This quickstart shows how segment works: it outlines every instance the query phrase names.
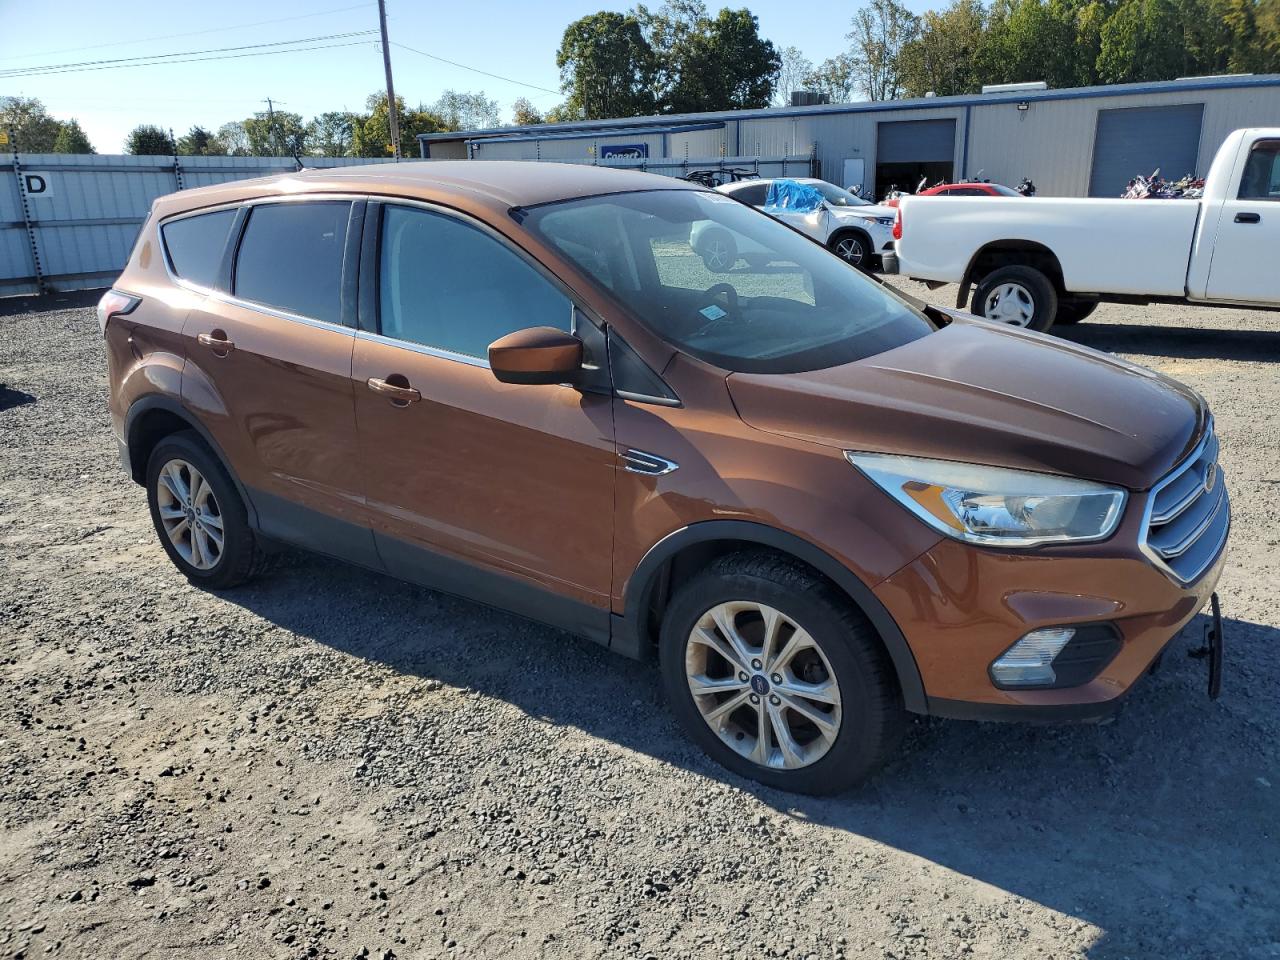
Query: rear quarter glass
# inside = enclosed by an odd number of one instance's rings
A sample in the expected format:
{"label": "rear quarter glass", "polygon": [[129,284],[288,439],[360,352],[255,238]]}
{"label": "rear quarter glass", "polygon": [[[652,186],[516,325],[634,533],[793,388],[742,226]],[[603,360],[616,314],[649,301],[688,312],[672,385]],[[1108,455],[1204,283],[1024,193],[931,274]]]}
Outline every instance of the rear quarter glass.
{"label": "rear quarter glass", "polygon": [[236,209],[227,209],[171,220],[162,225],[161,231],[169,262],[175,274],[181,279],[202,287],[213,287],[216,282],[228,236],[236,215]]}

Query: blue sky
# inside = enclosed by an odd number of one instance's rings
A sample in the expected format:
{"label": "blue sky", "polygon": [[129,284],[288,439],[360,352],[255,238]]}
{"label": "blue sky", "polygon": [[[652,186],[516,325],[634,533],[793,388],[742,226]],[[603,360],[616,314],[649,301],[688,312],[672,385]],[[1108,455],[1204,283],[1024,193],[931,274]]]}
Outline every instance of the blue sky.
{"label": "blue sky", "polygon": [[[99,153],[118,152],[129,129],[143,122],[172,128],[179,136],[195,123],[210,128],[264,109],[266,96],[306,118],[328,109],[360,109],[367,95],[384,85],[377,34],[322,43],[355,45],[281,55],[0,79],[0,94],[39,97],[56,117],[79,119]],[[336,0],[262,2],[226,0],[217,4],[164,0],[128,0],[122,5],[93,0],[46,0],[42,4],[1,0],[0,69],[123,58],[238,46],[377,29],[377,3]],[[626,9],[634,4],[565,0],[485,2],[388,0],[390,38],[422,51],[553,91],[560,85],[554,58],[563,29],[572,20],[600,9]],[[762,34],[781,48],[795,44],[815,63],[844,49],[847,24],[858,4],[790,0],[757,0],[745,3],[759,18]],[[395,47],[391,48],[397,93],[412,104],[432,102],[443,89],[482,90],[500,103],[505,123],[513,100],[526,95],[543,110],[559,102],[559,95],[482,75]],[[908,0],[909,7],[920,12],[931,4]],[[740,0],[707,6],[744,6]]]}

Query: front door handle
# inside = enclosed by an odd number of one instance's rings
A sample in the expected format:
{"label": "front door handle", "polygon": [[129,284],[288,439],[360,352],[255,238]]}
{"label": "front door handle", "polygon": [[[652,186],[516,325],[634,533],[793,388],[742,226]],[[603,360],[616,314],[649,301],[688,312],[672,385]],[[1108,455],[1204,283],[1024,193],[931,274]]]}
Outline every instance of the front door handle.
{"label": "front door handle", "polygon": [[395,384],[388,379],[372,378],[367,380],[367,386],[374,392],[386,397],[396,405],[401,406],[422,400],[420,391],[409,386],[406,378],[392,374],[392,378],[404,382]]}
{"label": "front door handle", "polygon": [[1234,222],[1244,224],[1259,224],[1261,219],[1260,214],[1253,212],[1238,212],[1234,218]]}
{"label": "front door handle", "polygon": [[228,338],[224,331],[216,329],[211,333],[201,333],[197,335],[197,343],[210,348],[219,356],[224,356],[235,348],[234,342]]}

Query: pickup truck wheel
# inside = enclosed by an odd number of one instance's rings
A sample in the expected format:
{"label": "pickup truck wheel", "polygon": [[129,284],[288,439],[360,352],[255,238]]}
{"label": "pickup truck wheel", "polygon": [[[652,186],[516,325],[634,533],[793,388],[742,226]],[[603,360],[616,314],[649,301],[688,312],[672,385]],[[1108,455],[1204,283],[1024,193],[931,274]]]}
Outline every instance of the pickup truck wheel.
{"label": "pickup truck wheel", "polygon": [[1059,324],[1075,324],[1085,319],[1094,312],[1098,305],[1098,301],[1085,300],[1061,301],[1054,323]]}
{"label": "pickup truck wheel", "polygon": [[1010,265],[996,269],[982,279],[975,291],[970,311],[992,321],[1044,332],[1051,327],[1058,310],[1058,297],[1054,286],[1044,274],[1034,268],[1023,265]]}

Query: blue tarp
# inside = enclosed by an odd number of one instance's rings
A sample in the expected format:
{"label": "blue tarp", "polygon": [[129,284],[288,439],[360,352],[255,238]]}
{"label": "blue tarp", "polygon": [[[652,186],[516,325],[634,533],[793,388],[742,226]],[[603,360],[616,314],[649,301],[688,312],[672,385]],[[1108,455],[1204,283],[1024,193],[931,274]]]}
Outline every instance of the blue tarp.
{"label": "blue tarp", "polygon": [[823,203],[824,197],[815,187],[788,179],[774,179],[770,184],[765,206],[765,210],[786,210],[805,213],[814,211]]}

